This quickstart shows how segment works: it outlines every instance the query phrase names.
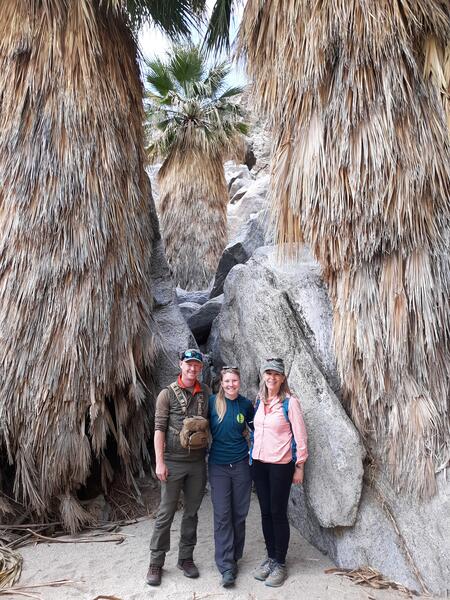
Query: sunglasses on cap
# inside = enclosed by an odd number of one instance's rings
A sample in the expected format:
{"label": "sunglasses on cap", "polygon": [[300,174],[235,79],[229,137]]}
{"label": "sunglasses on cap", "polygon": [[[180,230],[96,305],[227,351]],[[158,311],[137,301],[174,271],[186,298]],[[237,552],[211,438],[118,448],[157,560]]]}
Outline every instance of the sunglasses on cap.
{"label": "sunglasses on cap", "polygon": [[192,360],[197,361],[203,363],[203,357],[202,353],[197,350],[191,349],[193,350],[187,350],[183,352],[180,356],[180,360],[183,361],[187,361]]}
{"label": "sunglasses on cap", "polygon": [[240,371],[239,367],[238,367],[234,365],[226,365],[221,368],[221,371],[232,370],[239,372]]}

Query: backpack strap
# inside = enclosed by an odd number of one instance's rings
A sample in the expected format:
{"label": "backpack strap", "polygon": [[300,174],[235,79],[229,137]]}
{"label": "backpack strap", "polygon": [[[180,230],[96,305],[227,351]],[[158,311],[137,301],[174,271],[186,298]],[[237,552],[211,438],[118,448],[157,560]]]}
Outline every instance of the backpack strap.
{"label": "backpack strap", "polygon": [[[187,401],[186,397],[184,393],[178,384],[175,381],[168,386],[174,393],[182,409],[183,414],[187,415]],[[203,409],[204,397],[203,386],[202,391],[196,394],[197,398],[197,414],[203,417]]]}
{"label": "backpack strap", "polygon": [[289,408],[289,397],[286,397],[283,401],[282,403],[283,413],[287,422],[290,424],[289,416],[288,412]]}
{"label": "backpack strap", "polygon": [[187,402],[185,394],[183,392],[180,387],[177,383],[171,383],[168,387],[173,391],[182,409],[183,414],[187,414]]}
{"label": "backpack strap", "polygon": [[283,409],[283,412],[286,420],[289,424],[290,426],[292,439],[291,446],[292,455],[292,459],[295,463],[297,455],[296,449],[297,447],[292,428],[291,422],[290,422],[288,410],[289,410],[289,402],[290,398],[286,397],[283,401],[282,405]]}
{"label": "backpack strap", "polygon": [[[253,427],[250,431],[250,437],[249,458],[249,464],[252,465],[253,460],[252,455],[254,444],[254,425]],[[255,416],[260,403],[260,399],[258,395],[255,402],[254,411]]]}
{"label": "backpack strap", "polygon": [[204,395],[204,389],[202,384],[202,391],[197,394],[196,393],[197,399],[197,415],[199,416],[203,416]]}

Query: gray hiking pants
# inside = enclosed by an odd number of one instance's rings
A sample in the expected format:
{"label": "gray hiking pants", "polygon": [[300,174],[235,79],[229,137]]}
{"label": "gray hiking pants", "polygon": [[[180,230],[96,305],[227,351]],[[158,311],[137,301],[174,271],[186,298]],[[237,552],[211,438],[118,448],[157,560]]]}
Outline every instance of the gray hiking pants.
{"label": "gray hiking pants", "polygon": [[184,500],[184,508],[181,522],[178,561],[193,557],[193,553],[197,540],[197,534],[198,512],[204,495],[206,480],[206,465],[204,459],[193,462],[172,461],[165,460],[169,473],[167,482],[161,482],[161,499],[150,544],[151,556],[151,563],[160,566],[164,564],[166,554],[170,548],[170,529],[178,504],[181,491],[183,490]]}
{"label": "gray hiking pants", "polygon": [[234,569],[237,561],[242,557],[245,540],[245,522],[249,509],[251,493],[251,474],[247,458],[236,463],[221,465],[209,463],[208,467],[214,516],[215,558],[216,564],[220,573]]}

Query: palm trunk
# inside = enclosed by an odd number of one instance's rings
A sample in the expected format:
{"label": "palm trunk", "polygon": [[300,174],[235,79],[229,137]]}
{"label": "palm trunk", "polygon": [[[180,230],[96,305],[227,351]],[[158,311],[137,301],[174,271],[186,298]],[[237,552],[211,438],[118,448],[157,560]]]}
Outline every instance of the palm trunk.
{"label": "palm trunk", "polygon": [[136,59],[136,48],[120,14],[114,13],[96,0],[51,1],[3,0],[0,4],[0,175],[1,185],[0,240],[0,439],[15,470],[15,493],[32,510],[44,515],[58,498],[65,525],[75,530],[88,518],[74,498],[73,491],[87,481],[93,455],[101,461],[104,483],[112,474],[104,452],[109,440],[115,438],[119,457],[130,478],[146,454],[145,441],[148,427],[139,375],[151,363],[153,351],[149,274],[152,233],[148,205],[150,190],[144,170],[142,91]]}
{"label": "palm trunk", "polygon": [[375,446],[398,487],[425,496],[435,491],[435,470],[447,461],[450,438],[448,404],[450,384],[450,314],[448,308],[450,281],[449,235],[450,227],[450,147],[445,115],[437,86],[424,73],[426,43],[431,35],[443,49],[450,38],[450,15],[448,4],[437,0],[391,2],[354,0],[314,3],[307,0],[266,2],[248,0],[241,27],[241,48],[247,55],[250,75],[254,81],[261,108],[271,117],[274,136],[271,194],[280,243],[307,242],[322,265],[334,308],[334,344],[345,397],[355,422],[370,444]]}
{"label": "palm trunk", "polygon": [[164,240],[166,254],[175,282],[184,289],[202,289],[208,286],[214,274],[227,240],[227,212],[228,194],[223,165],[223,159],[220,153],[214,156],[202,155],[199,150],[185,152],[182,157],[176,151],[167,158],[159,172],[160,199],[159,208],[162,235]]}

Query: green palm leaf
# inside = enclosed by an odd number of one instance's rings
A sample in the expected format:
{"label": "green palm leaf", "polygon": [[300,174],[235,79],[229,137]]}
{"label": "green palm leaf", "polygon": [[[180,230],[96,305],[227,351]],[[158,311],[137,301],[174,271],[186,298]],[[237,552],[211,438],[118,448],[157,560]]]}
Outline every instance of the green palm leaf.
{"label": "green palm leaf", "polygon": [[147,82],[154,88],[158,95],[157,97],[164,97],[172,90],[174,85],[170,73],[162,61],[158,58],[147,62],[147,66],[148,70],[147,75]]}
{"label": "green palm leaf", "polygon": [[151,22],[174,40],[180,36],[188,37],[192,28],[198,28],[199,24],[204,13],[205,5],[205,0],[127,0],[126,5],[129,14],[132,27],[135,31],[139,29],[144,22]]}
{"label": "green palm leaf", "polygon": [[230,46],[230,41],[229,37],[230,33],[231,17],[236,0],[217,0],[213,8],[204,43],[206,48],[209,50],[214,50],[219,52],[223,50],[229,50]]}
{"label": "green palm leaf", "polygon": [[182,89],[188,90],[193,83],[202,80],[204,76],[205,60],[201,52],[195,46],[179,46],[174,52],[169,64],[169,72]]}
{"label": "green palm leaf", "polygon": [[164,159],[158,177],[160,194],[159,213],[167,257],[177,284],[185,288],[199,289],[206,286],[215,270],[227,238],[227,212],[228,192],[224,174],[223,162],[227,158],[243,154],[244,142],[242,135],[248,133],[243,114],[237,102],[241,88],[227,86],[226,78],[230,70],[229,64],[222,61],[209,66],[205,52],[196,46],[174,46],[167,60],[147,63],[147,132],[149,136],[147,149],[150,160]]}
{"label": "green palm leaf", "polygon": [[[241,87],[227,87],[226,78],[230,70],[229,64],[223,61],[217,62],[207,69],[207,58],[205,52],[195,45],[174,46],[172,53],[166,61],[158,59],[147,62],[146,82],[149,88],[146,96],[148,124],[152,123],[160,133],[149,142],[149,150],[152,158],[159,156],[167,159],[167,153],[179,151],[179,146],[190,145],[202,151],[224,153],[229,152],[235,136],[247,131],[247,127],[243,122],[243,114],[235,98],[243,92]],[[169,140],[173,147],[169,148]]]}

